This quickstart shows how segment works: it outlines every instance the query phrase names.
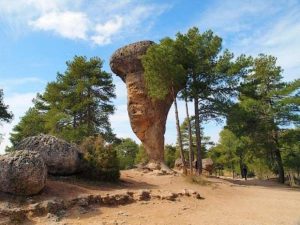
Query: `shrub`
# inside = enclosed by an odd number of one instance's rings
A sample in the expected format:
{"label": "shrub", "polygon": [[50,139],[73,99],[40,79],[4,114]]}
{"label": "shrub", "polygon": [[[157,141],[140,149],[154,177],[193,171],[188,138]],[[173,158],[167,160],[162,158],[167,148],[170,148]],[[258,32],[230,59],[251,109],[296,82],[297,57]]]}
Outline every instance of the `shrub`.
{"label": "shrub", "polygon": [[147,154],[142,144],[141,146],[140,144],[139,149],[137,155],[136,153],[135,164],[139,164],[140,163],[145,164],[149,162],[149,159]]}
{"label": "shrub", "polygon": [[90,137],[84,139],[80,147],[83,152],[83,170],[82,175],[86,178],[94,180],[111,181],[115,181],[119,179],[120,175],[119,167],[119,163],[116,152],[112,146],[105,143],[104,139],[99,135]]}
{"label": "shrub", "polygon": [[175,163],[176,157],[176,147],[175,147],[171,145],[166,145],[164,150],[164,154],[165,162],[168,167],[173,168]]}
{"label": "shrub", "polygon": [[136,143],[136,142],[129,138],[127,138],[121,140],[121,143],[115,146],[115,150],[116,150],[120,165],[120,169],[130,169],[134,167],[136,155],[139,149],[139,147]]}

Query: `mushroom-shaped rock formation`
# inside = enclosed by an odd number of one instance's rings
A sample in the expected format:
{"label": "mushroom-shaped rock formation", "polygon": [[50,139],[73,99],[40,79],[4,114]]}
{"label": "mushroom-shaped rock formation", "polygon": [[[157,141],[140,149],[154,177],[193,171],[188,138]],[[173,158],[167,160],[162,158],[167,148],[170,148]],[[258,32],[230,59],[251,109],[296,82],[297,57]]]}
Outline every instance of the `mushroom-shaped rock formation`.
{"label": "mushroom-shaped rock formation", "polygon": [[142,65],[141,58],[146,52],[149,47],[155,43],[151,41],[140,41],[123,47],[117,50],[112,56],[110,62],[110,66],[113,72],[119,76],[126,84],[128,97],[127,107],[131,125],[133,131],[143,144],[150,160],[148,167],[155,169],[168,169],[164,164],[164,136],[167,117],[168,113],[173,101],[170,93],[165,100],[153,100],[147,93],[144,78],[144,70]]}
{"label": "mushroom-shaped rock formation", "polygon": [[40,153],[46,164],[48,168],[48,173],[54,175],[69,175],[73,174],[78,171],[81,156],[80,149],[76,146],[69,143],[63,140],[50,135],[40,134],[41,135],[29,137],[22,140],[16,147],[16,149],[26,149],[30,151],[35,151]]}
{"label": "mushroom-shaped rock formation", "polygon": [[33,152],[25,150],[17,151],[0,156],[0,191],[18,195],[33,195],[39,193],[44,187],[46,182],[47,174],[47,168],[42,157],[37,152]]}

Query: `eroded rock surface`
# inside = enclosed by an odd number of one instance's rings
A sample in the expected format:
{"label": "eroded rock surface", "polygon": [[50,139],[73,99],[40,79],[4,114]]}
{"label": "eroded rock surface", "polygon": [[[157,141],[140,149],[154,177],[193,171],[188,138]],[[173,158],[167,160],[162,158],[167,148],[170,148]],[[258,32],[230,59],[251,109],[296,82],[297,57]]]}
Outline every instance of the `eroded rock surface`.
{"label": "eroded rock surface", "polygon": [[211,174],[212,173],[214,164],[212,159],[210,158],[206,158],[202,160],[202,168]]}
{"label": "eroded rock surface", "polygon": [[16,147],[16,149],[26,149],[32,151],[39,152],[44,160],[47,166],[49,174],[58,175],[67,175],[74,174],[78,170],[80,162],[80,151],[78,147],[67,142],[63,140],[50,135],[41,134],[41,135],[26,138],[19,143]]}
{"label": "eroded rock surface", "polygon": [[113,72],[117,74],[126,84],[128,97],[127,98],[128,102],[127,105],[131,126],[133,131],[143,144],[148,155],[149,155],[151,167],[155,168],[158,166],[167,169],[163,163],[164,159],[164,140],[165,126],[168,113],[173,101],[170,93],[164,101],[156,100],[151,99],[146,90],[144,78],[144,70],[142,65],[141,58],[146,52],[149,47],[154,44],[152,41],[141,41],[126,46],[117,50],[112,56],[110,62],[110,66]]}
{"label": "eroded rock surface", "polygon": [[0,191],[13,194],[20,195],[33,195],[39,193],[44,187],[46,182],[47,174],[47,168],[42,157],[41,157],[39,153],[26,150],[23,150],[10,153],[0,156]]}
{"label": "eroded rock surface", "polygon": [[[202,159],[202,169],[206,171],[210,174],[212,173],[214,164],[212,159],[210,158],[204,158],[206,159]],[[175,168],[180,169],[182,169],[182,162],[181,158],[177,158],[175,162]],[[193,163],[193,167],[196,168],[196,165],[197,161],[196,159]],[[188,167],[189,167],[187,160],[185,163],[187,168]]]}

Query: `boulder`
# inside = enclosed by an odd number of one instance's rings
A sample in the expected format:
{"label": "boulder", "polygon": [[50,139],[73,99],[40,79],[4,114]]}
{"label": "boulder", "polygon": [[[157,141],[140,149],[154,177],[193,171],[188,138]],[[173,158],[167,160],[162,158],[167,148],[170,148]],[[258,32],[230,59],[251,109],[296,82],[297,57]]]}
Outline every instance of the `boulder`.
{"label": "boulder", "polygon": [[[119,76],[126,84],[127,92],[127,108],[132,130],[141,141],[149,157],[151,167],[155,169],[163,169],[168,170],[164,163],[164,138],[166,122],[168,113],[173,101],[171,93],[168,94],[165,100],[155,100],[150,97],[147,92],[144,79],[144,70],[142,65],[141,58],[146,52],[149,47],[155,43],[151,41],[140,41],[123,47],[117,50],[112,56],[110,60],[110,66],[113,72]],[[176,94],[179,90],[175,90]]]}
{"label": "boulder", "polygon": [[75,173],[78,169],[80,165],[80,160],[81,156],[80,149],[76,146],[69,143],[63,140],[50,135],[41,134],[41,135],[26,138],[21,141],[16,147],[16,149],[27,149],[31,151],[39,152],[44,160],[46,164],[48,169],[48,173],[54,175],[70,175]]}
{"label": "boulder", "polygon": [[[174,167],[178,169],[182,169],[182,165],[183,167],[181,158],[178,158],[175,160]],[[188,169],[188,165],[189,166],[187,161],[186,160],[185,165]]]}
{"label": "boulder", "polygon": [[210,158],[206,158],[202,160],[202,168],[208,172],[210,174],[212,173],[213,169],[213,160]]}
{"label": "boulder", "polygon": [[17,151],[0,156],[0,191],[13,194],[20,195],[26,195],[24,196],[33,195],[39,193],[44,187],[46,182],[47,174],[47,168],[45,164],[43,159],[39,153],[26,150]]}
{"label": "boulder", "polygon": [[[206,171],[210,174],[212,173],[213,169],[213,160],[210,158],[204,158],[206,159],[202,159],[202,169]],[[180,169],[182,169],[182,162],[181,158],[177,158],[175,161],[175,168]],[[193,167],[196,168],[196,165],[197,161],[196,159],[193,163]],[[186,164],[187,169],[189,166],[187,161],[185,162]]]}

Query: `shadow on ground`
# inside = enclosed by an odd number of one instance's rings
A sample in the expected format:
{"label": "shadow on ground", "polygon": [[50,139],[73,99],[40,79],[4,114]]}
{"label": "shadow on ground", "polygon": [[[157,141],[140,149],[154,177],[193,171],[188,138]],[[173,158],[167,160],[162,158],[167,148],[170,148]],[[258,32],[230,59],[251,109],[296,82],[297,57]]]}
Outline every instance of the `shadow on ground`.
{"label": "shadow on ground", "polygon": [[250,179],[246,180],[238,179],[234,179],[223,177],[219,177],[218,179],[224,180],[232,184],[232,186],[239,186],[243,187],[252,186],[267,188],[272,188],[280,190],[280,189],[284,190],[299,191],[300,193],[300,188],[298,187],[290,187],[290,186],[286,184],[282,184],[278,182],[276,178],[266,179],[268,180]]}

